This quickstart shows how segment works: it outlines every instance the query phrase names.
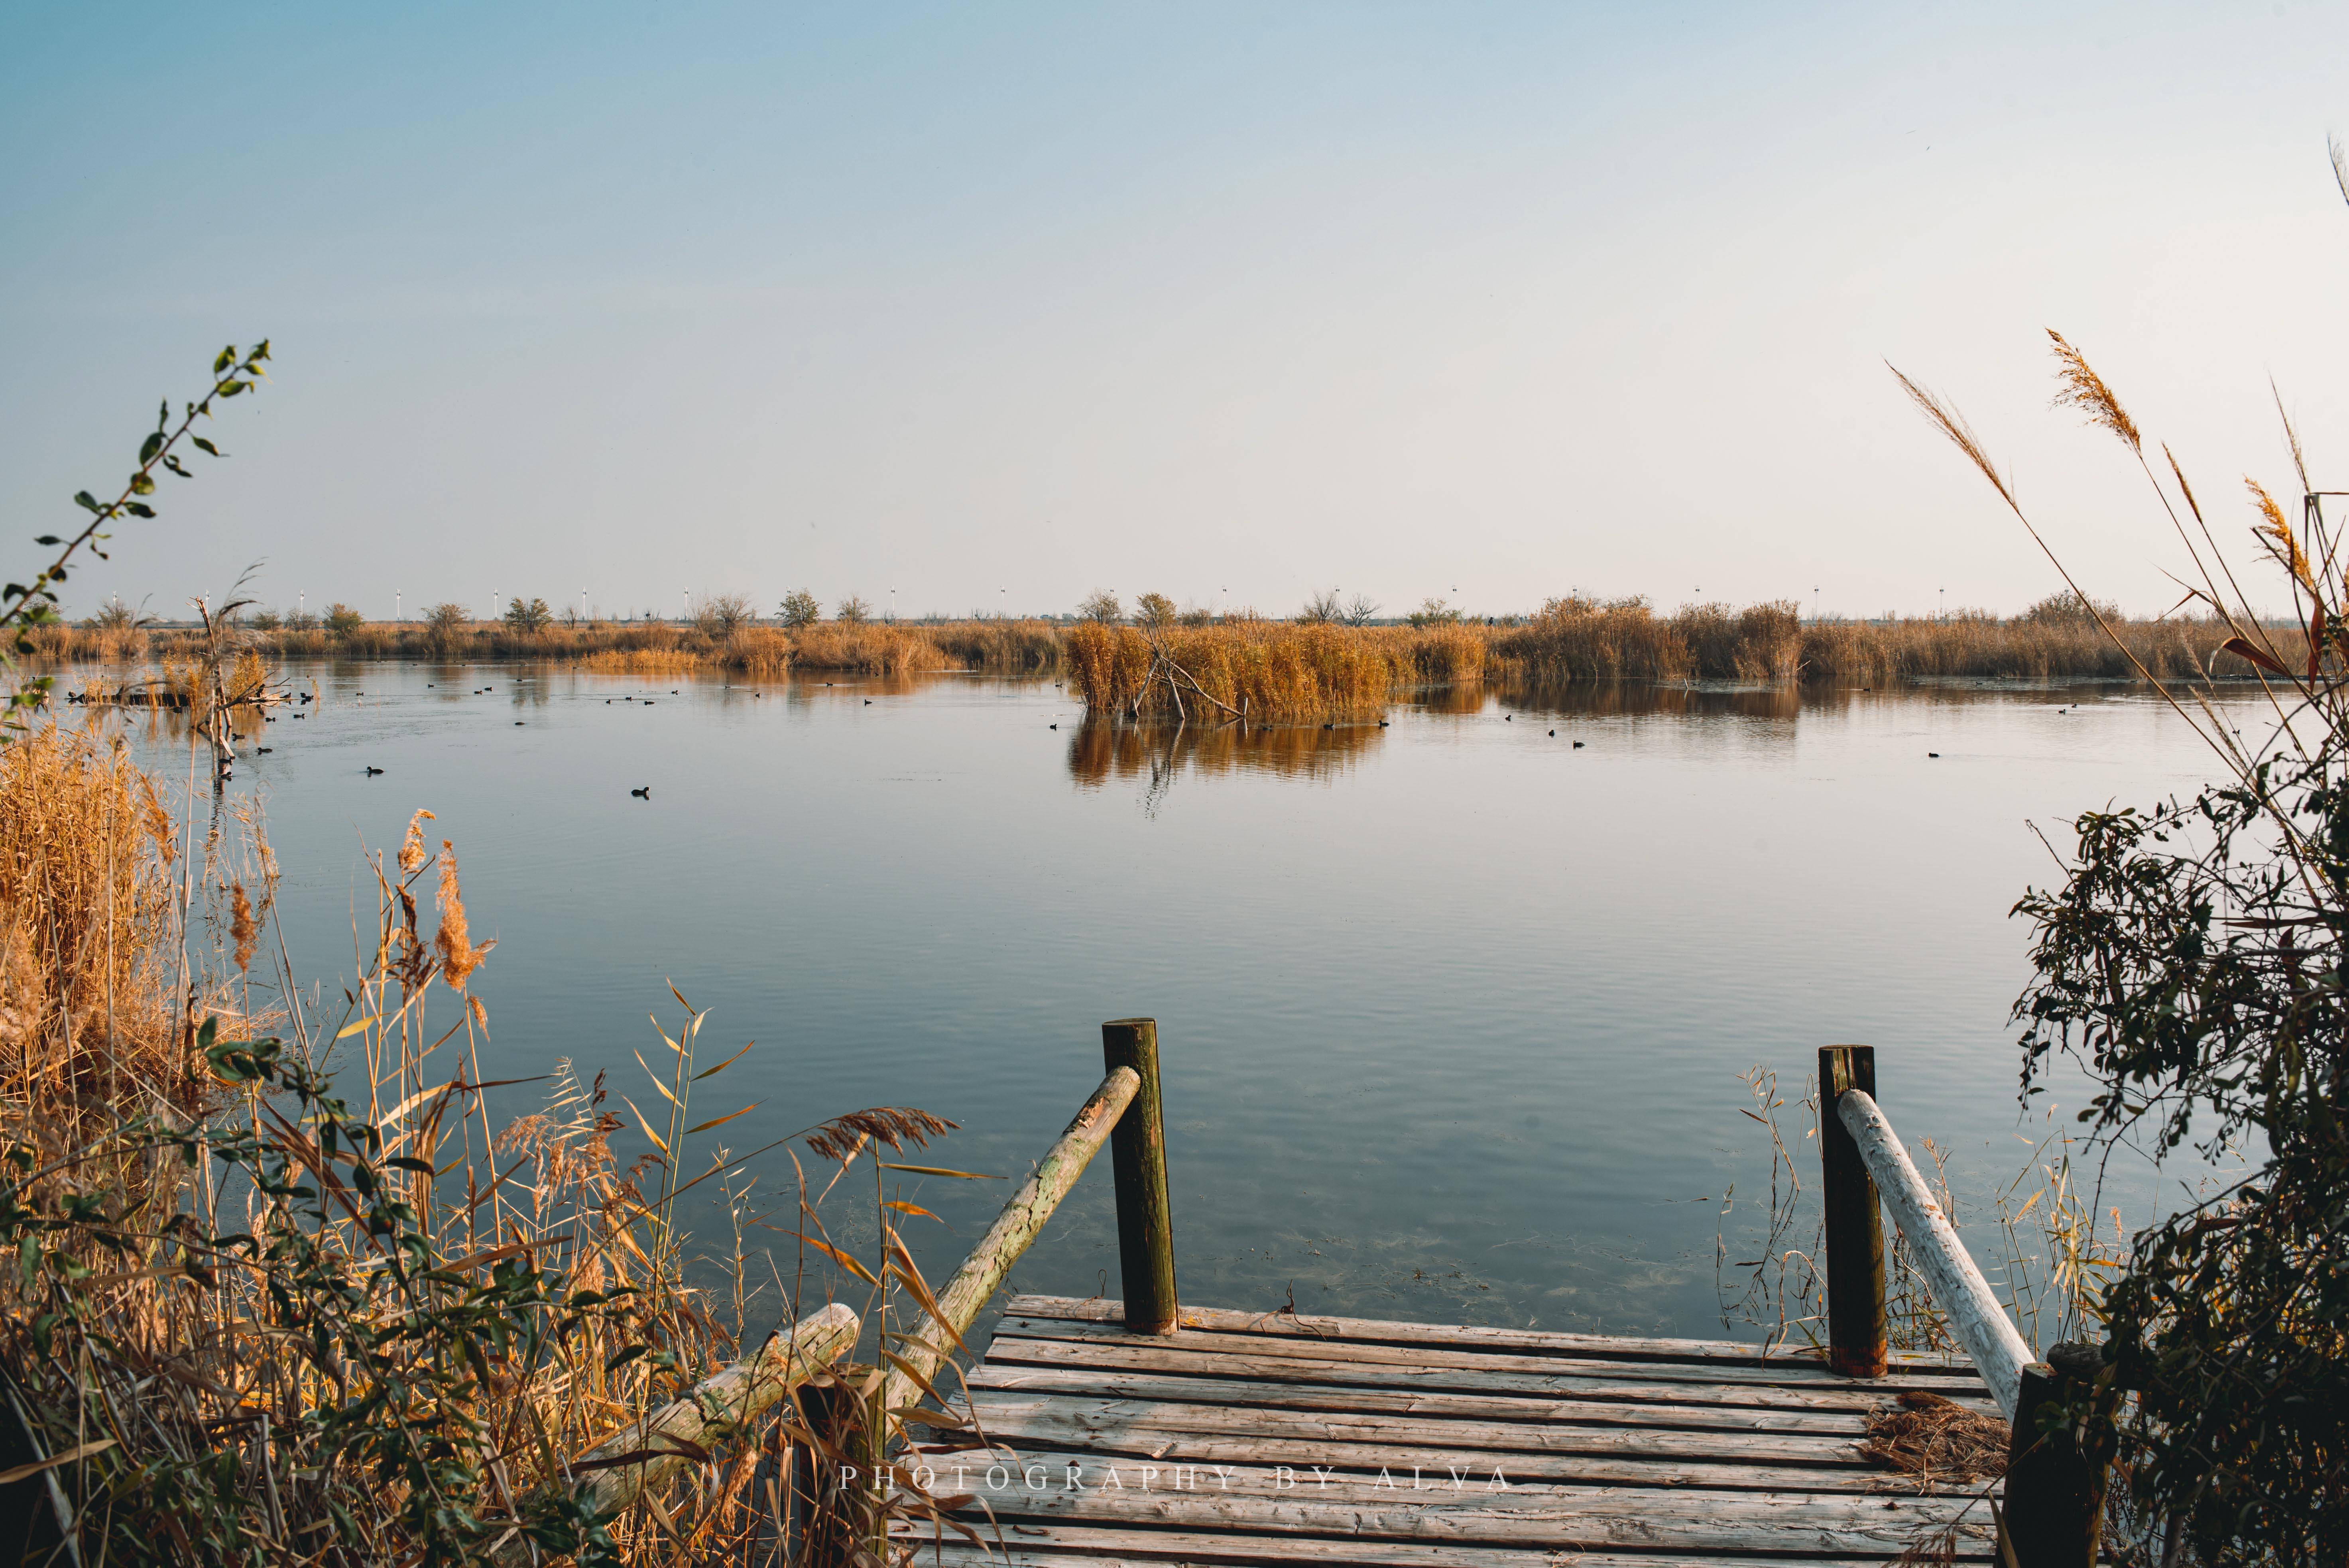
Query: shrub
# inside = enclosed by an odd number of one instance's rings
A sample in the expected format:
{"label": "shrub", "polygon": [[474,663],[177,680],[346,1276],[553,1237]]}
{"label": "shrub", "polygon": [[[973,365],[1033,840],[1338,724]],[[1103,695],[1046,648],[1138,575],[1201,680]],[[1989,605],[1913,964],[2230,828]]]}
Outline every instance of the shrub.
{"label": "shrub", "polygon": [[843,624],[854,625],[865,624],[871,617],[871,606],[861,596],[852,595],[841,601],[836,608],[835,618]]}
{"label": "shrub", "polygon": [[533,598],[526,601],[518,595],[511,600],[502,619],[511,631],[524,634],[534,634],[544,630],[553,624],[554,614],[544,598]]}
{"label": "shrub", "polygon": [[365,623],[365,618],[357,610],[341,602],[329,603],[326,615],[326,628],[336,635],[347,635],[359,629]]}
{"label": "shrub", "polygon": [[822,618],[821,603],[811,592],[802,588],[787,593],[779,605],[779,619],[785,627],[794,630],[814,624]]}
{"label": "shrub", "polygon": [[704,635],[717,641],[725,641],[755,623],[756,617],[752,603],[747,596],[737,593],[706,596],[695,617],[695,627]]}

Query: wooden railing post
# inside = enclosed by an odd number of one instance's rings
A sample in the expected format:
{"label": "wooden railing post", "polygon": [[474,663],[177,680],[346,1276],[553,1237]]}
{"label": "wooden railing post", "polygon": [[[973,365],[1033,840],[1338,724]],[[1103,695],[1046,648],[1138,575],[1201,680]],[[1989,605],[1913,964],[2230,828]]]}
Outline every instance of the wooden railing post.
{"label": "wooden railing post", "polygon": [[1833,1369],[1847,1376],[1872,1377],[1884,1375],[1888,1365],[1884,1242],[1878,1191],[1855,1140],[1837,1114],[1837,1099],[1854,1088],[1874,1096],[1876,1088],[1873,1047],[1851,1045],[1820,1047],[1818,1074],[1825,1242],[1827,1282],[1828,1360]]}
{"label": "wooden railing post", "polygon": [[2099,1546],[2106,1467],[2094,1434],[2071,1422],[2042,1433],[2039,1416],[2051,1403],[2068,1409],[2085,1403],[2102,1363],[2101,1353],[2092,1345],[2066,1343],[2051,1347],[2047,1360],[2023,1367],[2003,1489],[2002,1523],[2015,1568],[2093,1568]]}
{"label": "wooden railing post", "polygon": [[1111,1141],[1116,1199],[1124,1319],[1129,1333],[1164,1336],[1175,1332],[1178,1308],[1165,1162],[1155,1020],[1134,1018],[1105,1022],[1102,1028],[1106,1069],[1130,1068],[1138,1075],[1141,1086],[1113,1130]]}

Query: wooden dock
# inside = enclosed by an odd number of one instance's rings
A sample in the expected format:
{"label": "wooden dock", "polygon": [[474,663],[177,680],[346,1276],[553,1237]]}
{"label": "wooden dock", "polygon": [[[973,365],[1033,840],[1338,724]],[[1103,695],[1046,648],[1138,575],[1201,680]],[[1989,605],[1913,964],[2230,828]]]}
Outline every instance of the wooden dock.
{"label": "wooden dock", "polygon": [[[912,1331],[884,1329],[885,1364],[836,1370],[862,1333],[856,1314],[836,1302],[582,1457],[580,1487],[599,1517],[615,1517],[792,1401],[795,1415],[761,1483],[762,1567],[866,1568],[901,1556],[947,1568],[1092,1568],[1112,1563],[1406,1568],[1828,1568],[1828,1564],[2001,1562],[2008,1568],[2081,1568],[2096,1561],[2108,1464],[2095,1412],[2111,1408],[2113,1375],[2095,1346],[2057,1345],[2037,1361],[1961,1243],[1877,1103],[1874,1050],[1860,1045],[1820,1048],[1826,1346],[1767,1354],[1753,1346],[1185,1307],[1177,1295],[1154,1023],[1139,1017],[1102,1025],[1105,1077],[936,1295],[914,1279],[904,1250],[888,1266],[925,1309]],[[1113,1154],[1123,1301],[1016,1295],[958,1391],[944,1363],[1103,1146]],[[1935,1490],[1863,1454],[1869,1418],[1920,1393],[2006,1421],[2006,1465],[1995,1504],[1982,1486]],[[1965,1356],[1920,1356],[1888,1345],[1883,1207],[1889,1207]]]}
{"label": "wooden dock", "polygon": [[[987,1540],[922,1545],[916,1562],[1054,1568],[1104,1563],[1374,1565],[1378,1568],[1521,1568],[1886,1563],[1958,1515],[1968,1499],[1920,1492],[1858,1454],[1866,1418],[1905,1390],[1926,1390],[1993,1415],[1997,1408],[1981,1377],[1963,1361],[1896,1354],[1889,1375],[1862,1380],[1834,1374],[1816,1356],[1716,1341],[1628,1338],[1183,1307],[1173,1335],[1127,1334],[1116,1301],[1015,1296],[966,1387],[975,1433],[939,1433],[906,1460],[934,1468],[936,1492],[973,1495],[961,1513]],[[1992,1560],[1990,1511],[1977,1501],[1960,1527],[1959,1561]]]}

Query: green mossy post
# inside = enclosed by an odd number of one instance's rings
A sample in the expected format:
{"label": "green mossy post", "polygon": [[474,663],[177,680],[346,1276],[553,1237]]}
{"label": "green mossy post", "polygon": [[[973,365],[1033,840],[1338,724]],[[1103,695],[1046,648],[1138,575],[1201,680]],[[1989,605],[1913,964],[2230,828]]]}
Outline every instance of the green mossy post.
{"label": "green mossy post", "polygon": [[1139,1077],[1141,1086],[1117,1124],[1111,1141],[1117,1208],[1124,1320],[1129,1333],[1163,1336],[1175,1332],[1178,1308],[1165,1162],[1155,1021],[1147,1017],[1108,1021],[1102,1027],[1106,1070],[1130,1067]]}
{"label": "green mossy post", "polygon": [[1876,1096],[1874,1047],[1849,1045],[1820,1047],[1818,1070],[1824,1219],[1827,1284],[1828,1358],[1831,1367],[1847,1377],[1882,1377],[1888,1365],[1884,1239],[1878,1192],[1856,1141],[1837,1113],[1837,1100],[1847,1089]]}
{"label": "green mossy post", "polygon": [[2075,1422],[2042,1433],[2038,1413],[2046,1406],[2075,1407],[2088,1397],[2103,1358],[2095,1346],[2065,1342],[2050,1348],[2048,1361],[2029,1363],[2023,1368],[2003,1487],[2002,1529],[2016,1568],[2093,1568],[2099,1549],[2106,1465],[2084,1450]]}

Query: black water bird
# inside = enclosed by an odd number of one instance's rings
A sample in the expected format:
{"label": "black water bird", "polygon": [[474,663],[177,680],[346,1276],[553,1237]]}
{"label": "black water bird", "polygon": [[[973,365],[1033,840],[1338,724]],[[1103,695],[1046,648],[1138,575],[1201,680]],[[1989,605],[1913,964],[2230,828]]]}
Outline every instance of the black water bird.
{"label": "black water bird", "polygon": [[630,791],[632,797],[648,799],[650,791],[648,787],[634,789]]}
{"label": "black water bird", "polygon": [[1324,730],[1334,730],[1335,727],[1334,722],[1325,722],[1324,726],[1322,727]]}
{"label": "black water bird", "polygon": [[1557,734],[1556,729],[1550,729],[1547,733],[1550,738],[1555,738]]}
{"label": "black water bird", "polygon": [[255,748],[259,754],[267,754],[274,751],[274,748],[264,747]]}
{"label": "black water bird", "polygon": [[1513,721],[1513,715],[1505,715],[1505,722],[1508,722]]}
{"label": "black water bird", "polygon": [[654,706],[656,699],[648,698],[643,699],[644,706]]}
{"label": "black water bird", "polygon": [[1048,727],[1052,730],[1057,731],[1058,725],[1056,723],[1049,726]]}
{"label": "black water bird", "polygon": [[1572,742],[1573,748],[1580,749],[1584,748],[1586,743],[1580,740],[1576,740]]}
{"label": "black water bird", "polygon": [[1379,723],[1379,727],[1389,727],[1390,721],[1382,719]]}
{"label": "black water bird", "polygon": [[378,767],[368,766],[364,769],[366,776],[374,776],[382,774],[385,770]]}
{"label": "black water bird", "polygon": [[1941,755],[1937,751],[1929,751],[1928,756],[1932,758],[1938,758]]}
{"label": "black water bird", "polygon": [[523,727],[525,721],[514,721],[514,727]]}
{"label": "black water bird", "polygon": [[873,699],[864,699],[863,706],[873,706]]}

